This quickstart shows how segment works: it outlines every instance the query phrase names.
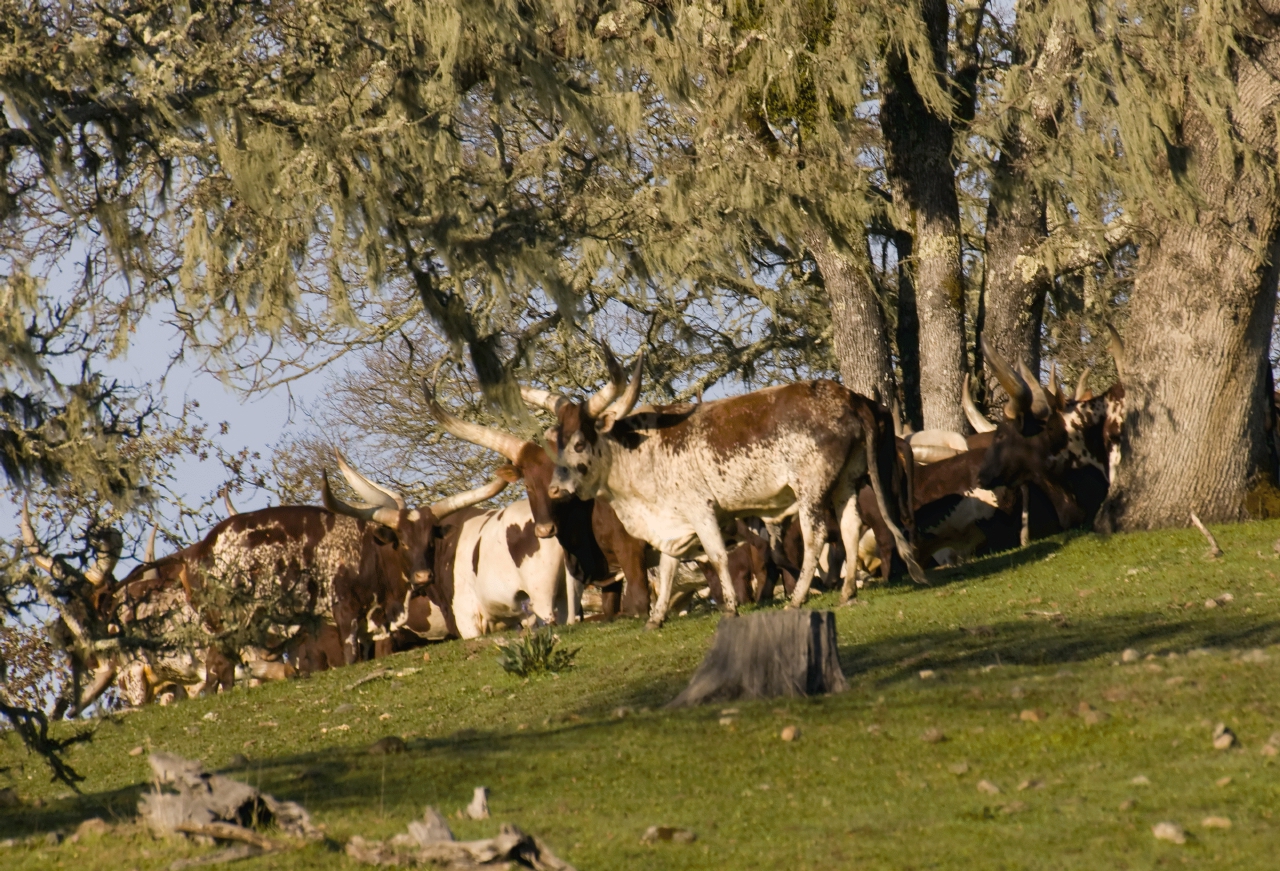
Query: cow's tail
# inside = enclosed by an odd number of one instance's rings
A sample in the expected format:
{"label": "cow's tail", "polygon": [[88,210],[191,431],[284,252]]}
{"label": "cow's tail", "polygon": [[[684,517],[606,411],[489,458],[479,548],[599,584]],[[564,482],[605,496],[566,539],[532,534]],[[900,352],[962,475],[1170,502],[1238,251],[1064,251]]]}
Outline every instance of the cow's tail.
{"label": "cow's tail", "polygon": [[[869,404],[863,404],[860,411],[866,432],[865,445],[868,473],[878,508],[886,525],[893,536],[899,554],[903,559],[912,578],[916,583],[928,585],[929,581],[914,557],[914,549],[900,527],[898,520],[902,515],[898,511],[890,512],[884,491],[884,482],[894,480],[894,465],[897,455],[896,446],[880,445],[879,423],[873,410]],[[908,502],[907,511],[911,508]]]}

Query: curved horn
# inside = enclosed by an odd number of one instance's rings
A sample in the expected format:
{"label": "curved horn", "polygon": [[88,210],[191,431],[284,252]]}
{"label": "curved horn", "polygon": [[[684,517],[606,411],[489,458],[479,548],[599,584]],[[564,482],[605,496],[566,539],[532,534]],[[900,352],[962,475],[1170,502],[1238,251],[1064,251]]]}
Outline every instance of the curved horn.
{"label": "curved horn", "polygon": [[1010,398],[1005,407],[1006,417],[1013,419],[1030,409],[1032,404],[1032,394],[1028,385],[991,346],[984,335],[981,340],[984,357],[991,365],[1000,384]]}
{"label": "curved horn", "polygon": [[996,430],[996,425],[990,422],[979,410],[971,397],[970,386],[972,376],[966,372],[963,384],[962,393],[962,403],[964,411],[971,427],[978,433],[990,432]]}
{"label": "curved horn", "polygon": [[347,463],[341,452],[335,449],[335,453],[339,468],[348,484],[362,499],[375,506],[392,508],[403,510],[407,508],[405,501],[400,495],[379,486],[366,478]]}
{"label": "curved horn", "polygon": [[517,462],[525,442],[514,435],[489,427],[464,421],[446,412],[435,399],[432,388],[424,378],[422,386],[429,412],[444,429],[455,437],[495,451],[513,462]]}
{"label": "curved horn", "polygon": [[606,343],[601,342],[600,346],[609,375],[609,382],[600,390],[590,397],[586,405],[586,411],[589,417],[595,418],[604,412],[613,402],[624,385],[626,380],[625,372],[619,364]]}
{"label": "curved horn", "polygon": [[226,483],[219,493],[223,499],[225,507],[229,516],[234,516],[239,513],[233,504],[230,497],[230,483]]}
{"label": "curved horn", "polygon": [[1091,367],[1086,367],[1082,372],[1079,378],[1075,389],[1074,398],[1077,401],[1083,401],[1091,398],[1091,392],[1088,386],[1088,379],[1091,371]]}
{"label": "curved horn", "polygon": [[1051,403],[1044,389],[1036,377],[1022,360],[1018,364],[1020,374],[1030,390],[1032,398],[1030,410],[1035,418],[1042,419],[1047,417],[1052,407]]}
{"label": "curved horn", "polygon": [[43,553],[40,545],[37,540],[31,523],[27,499],[24,497],[22,506],[20,523],[21,535],[24,547],[33,564],[46,573],[52,575],[54,571],[54,563],[51,557]]}
{"label": "curved horn", "polygon": [[326,469],[322,474],[322,499],[325,508],[333,513],[352,517],[359,520],[375,522],[394,528],[398,525],[399,511],[386,505],[378,506],[354,506],[344,502],[332,494]]}
{"label": "curved horn", "polygon": [[520,386],[521,397],[527,405],[537,408],[542,408],[558,416],[559,409],[571,401],[564,397],[539,388]]}
{"label": "curved horn", "polygon": [[1122,338],[1114,327],[1108,323],[1107,327],[1109,335],[1108,349],[1115,361],[1117,369],[1117,374],[1122,382],[1125,377],[1125,371],[1127,362],[1125,358],[1125,350]]}
{"label": "curved horn", "polygon": [[631,379],[622,395],[606,408],[606,412],[613,413],[615,420],[626,416],[631,412],[639,398],[645,355],[643,349],[638,354]]}
{"label": "curved horn", "polygon": [[112,576],[123,548],[123,537],[118,529],[108,528],[94,533],[91,539],[91,544],[95,552],[94,562],[84,573],[85,578],[96,587],[113,580]]}
{"label": "curved horn", "polygon": [[[158,523],[153,528],[148,538],[148,542],[144,551],[143,564],[155,563],[155,546],[158,529]],[[150,568],[143,572],[142,579],[150,581],[158,579],[159,575],[158,571],[154,568]]]}
{"label": "curved horn", "polygon": [[478,488],[451,496],[432,504],[430,510],[437,520],[441,520],[456,511],[489,499],[501,492],[509,482],[501,477],[496,476],[493,480]]}

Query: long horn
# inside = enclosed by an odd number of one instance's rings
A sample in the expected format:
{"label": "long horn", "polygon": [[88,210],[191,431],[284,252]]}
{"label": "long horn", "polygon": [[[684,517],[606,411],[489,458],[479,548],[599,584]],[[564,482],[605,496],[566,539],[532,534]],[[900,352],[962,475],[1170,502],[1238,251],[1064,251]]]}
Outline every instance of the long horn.
{"label": "long horn", "polygon": [[91,543],[95,552],[94,563],[85,572],[85,579],[95,586],[101,586],[111,580],[123,548],[123,537],[119,530],[112,528],[94,532]]}
{"label": "long horn", "polygon": [[52,558],[43,553],[42,549],[35,536],[34,530],[31,523],[27,499],[24,497],[21,513],[20,527],[23,544],[32,563],[46,573],[52,575],[54,571],[54,563]]}
{"label": "long horn", "polygon": [[1057,363],[1055,361],[1051,366],[1049,379],[1046,390],[1050,398],[1056,402],[1061,392],[1058,377]]}
{"label": "long horn", "polygon": [[322,474],[322,499],[325,508],[335,514],[345,515],[361,520],[381,523],[394,528],[398,523],[399,514],[398,510],[385,505],[379,506],[356,506],[346,503],[334,496],[331,490],[326,469]]}
{"label": "long horn", "polygon": [[228,483],[221,489],[220,494],[222,496],[228,516],[235,516],[239,513],[233,504],[230,495],[230,484]]}
{"label": "long horn", "polygon": [[1088,381],[1091,371],[1091,367],[1086,367],[1082,372],[1079,378],[1075,389],[1074,398],[1077,401],[1084,401],[1092,397],[1092,393],[1088,385]]}
{"label": "long horn", "polygon": [[455,437],[495,451],[513,462],[517,462],[525,442],[514,435],[489,427],[464,421],[448,413],[436,400],[432,388],[424,378],[422,386],[429,412],[444,429]]}
{"label": "long horn", "polygon": [[991,365],[999,382],[1010,398],[1005,407],[1005,415],[1012,419],[1030,410],[1032,405],[1032,393],[1028,385],[991,346],[984,335],[981,340],[981,344],[984,357]]}
{"label": "long horn", "polygon": [[1032,398],[1030,409],[1031,413],[1037,418],[1042,419],[1048,416],[1052,406],[1044,389],[1039,382],[1037,377],[1033,374],[1023,361],[1019,361],[1018,365],[1020,374],[1030,390]]}
{"label": "long horn", "polygon": [[1115,361],[1118,375],[1122,382],[1125,377],[1125,371],[1127,364],[1124,345],[1121,337],[1116,329],[1108,322],[1107,327],[1109,335],[1108,349]]}
{"label": "long horn", "polygon": [[493,480],[478,488],[451,496],[432,504],[430,510],[437,520],[441,520],[456,511],[490,499],[503,491],[509,482],[501,477],[496,476]]}
{"label": "long horn", "polygon": [[624,393],[615,400],[606,410],[615,414],[615,419],[619,419],[629,414],[638,401],[641,385],[643,368],[645,360],[645,354],[642,349],[638,354],[631,379]]}
{"label": "long horn", "polygon": [[522,398],[528,406],[542,408],[557,415],[561,407],[570,403],[568,399],[564,397],[539,388],[526,387],[522,386],[520,390]]}
{"label": "long horn", "polygon": [[347,463],[341,452],[335,449],[335,453],[339,468],[348,484],[360,497],[372,505],[403,510],[407,508],[405,501],[400,495],[377,485],[365,477]]}
{"label": "long horn", "polygon": [[587,415],[592,418],[597,417],[605,411],[615,399],[625,383],[625,372],[614,357],[607,344],[601,342],[601,348],[610,377],[609,382],[589,399],[586,405]]}
{"label": "long horn", "polygon": [[971,375],[966,373],[963,384],[962,393],[962,404],[967,418],[974,431],[978,433],[990,432],[996,430],[996,425],[990,422],[979,410],[973,400],[970,391]]}

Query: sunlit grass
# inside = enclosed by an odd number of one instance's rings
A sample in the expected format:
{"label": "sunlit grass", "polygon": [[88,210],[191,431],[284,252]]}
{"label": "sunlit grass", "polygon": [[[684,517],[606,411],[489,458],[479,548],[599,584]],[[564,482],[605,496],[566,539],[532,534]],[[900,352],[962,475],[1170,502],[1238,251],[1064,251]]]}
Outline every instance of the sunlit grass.
{"label": "sunlit grass", "polygon": [[[490,837],[504,820],[537,834],[579,869],[666,868],[1130,868],[1189,861],[1201,867],[1270,868],[1280,828],[1280,770],[1262,748],[1280,725],[1274,690],[1280,667],[1280,563],[1272,549],[1280,523],[1257,523],[1214,529],[1226,556],[1206,561],[1203,540],[1193,531],[1053,540],[934,576],[931,589],[905,585],[863,592],[861,605],[837,611],[842,661],[852,689],[836,697],[735,704],[727,726],[720,708],[664,711],[705,653],[717,618],[706,614],[674,619],[658,633],[631,622],[557,629],[566,645],[580,648],[573,670],[521,680],[502,672],[491,640],[449,643],[377,663],[99,721],[93,743],[71,753],[72,764],[88,775],[83,797],[68,797],[10,737],[0,747],[0,762],[28,805],[0,814],[0,839],[63,830],[94,814],[121,825],[77,844],[0,847],[4,868],[161,868],[202,848],[153,840],[129,820],[149,770],[137,747],[175,751],[218,768],[242,753],[250,763],[231,772],[283,798],[302,800],[337,845],[353,834],[389,837],[430,803],[451,814],[468,803],[475,785],[488,785],[494,820],[453,822],[460,837]],[[239,863],[243,868],[354,867],[333,845]],[[639,837],[652,823],[692,828],[696,843],[642,846]],[[1149,829],[1163,819],[1179,823],[1193,835],[1184,847],[1155,841]],[[368,755],[368,745],[388,733],[404,736],[410,751],[393,757]],[[1210,733],[1221,720],[1240,736],[1240,748],[1215,752]],[[346,689],[361,676],[388,665],[404,673]],[[1228,831],[1201,827],[1210,814],[1232,820]],[[782,726],[801,728],[796,742],[778,740]],[[1079,713],[1082,701],[1100,712],[1092,726]],[[1204,605],[1228,592],[1234,598],[1218,608]],[[814,600],[815,607],[833,607],[831,595]],[[921,740],[932,728],[945,740]]]}

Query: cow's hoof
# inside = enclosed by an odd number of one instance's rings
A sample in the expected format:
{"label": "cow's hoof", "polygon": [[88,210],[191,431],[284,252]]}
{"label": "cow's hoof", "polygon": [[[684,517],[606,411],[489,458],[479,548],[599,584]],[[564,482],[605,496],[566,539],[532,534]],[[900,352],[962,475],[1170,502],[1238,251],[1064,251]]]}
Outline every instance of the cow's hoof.
{"label": "cow's hoof", "polygon": [[788,600],[783,608],[786,610],[795,610],[800,608],[799,604],[793,600]]}
{"label": "cow's hoof", "polygon": [[651,620],[645,623],[645,631],[652,631],[660,629],[663,623]]}

